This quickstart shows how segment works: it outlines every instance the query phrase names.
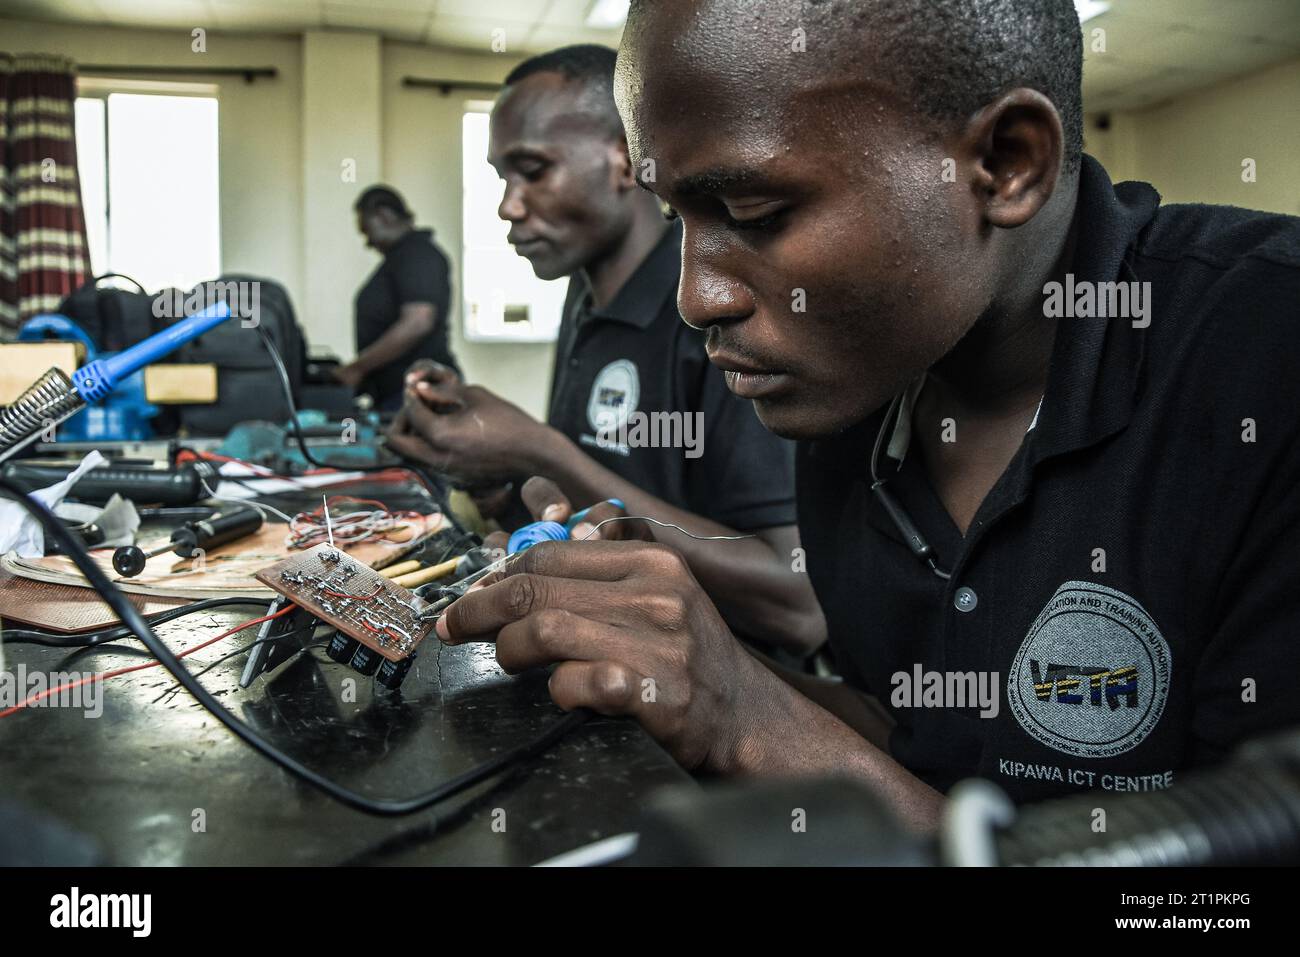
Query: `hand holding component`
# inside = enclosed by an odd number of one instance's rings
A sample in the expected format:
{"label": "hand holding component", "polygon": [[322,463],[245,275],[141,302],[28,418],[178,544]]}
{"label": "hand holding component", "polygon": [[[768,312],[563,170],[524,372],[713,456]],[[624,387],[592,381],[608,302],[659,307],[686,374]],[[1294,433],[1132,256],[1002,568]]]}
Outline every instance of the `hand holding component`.
{"label": "hand holding component", "polygon": [[409,386],[406,392],[405,405],[387,436],[388,446],[404,457],[424,463],[466,485],[502,481],[540,470],[538,454],[553,438],[553,430],[534,419],[521,409],[481,387],[467,386],[462,391],[463,406],[455,411],[435,412]]}
{"label": "hand holding component", "polygon": [[757,729],[780,723],[779,705],[788,695],[788,689],[740,645],[695,580],[680,552],[651,542],[545,542],[510,558],[483,578],[478,587],[450,605],[435,627],[444,643],[495,642],[498,662],[509,673],[558,664],[548,683],[553,700],[565,710],[586,706],[605,715],[632,715],[685,766],[722,772],[744,768],[743,758]]}

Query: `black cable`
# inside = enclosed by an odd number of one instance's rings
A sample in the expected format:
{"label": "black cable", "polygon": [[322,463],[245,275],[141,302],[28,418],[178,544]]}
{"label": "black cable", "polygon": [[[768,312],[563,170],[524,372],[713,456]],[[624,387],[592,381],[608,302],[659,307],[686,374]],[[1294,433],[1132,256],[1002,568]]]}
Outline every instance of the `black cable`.
{"label": "black cable", "polygon": [[310,451],[304,437],[288,371],[278,350],[266,328],[259,324],[257,330],[276,370],[290,414],[294,438],[301,454],[307,462],[319,468],[336,469],[365,473],[383,472],[393,468],[405,469],[415,475],[433,496],[444,516],[456,530],[463,533],[467,531],[448,506],[446,487],[426,471],[423,466],[406,459],[398,459],[395,463],[372,466],[358,466],[350,464],[333,464],[319,460]]}
{"label": "black cable", "polygon": [[0,487],[41,523],[48,535],[58,542],[86,578],[110,607],[140,639],[154,656],[202,706],[241,740],[294,776],[353,809],[379,816],[402,816],[426,809],[496,775],[511,765],[543,750],[591,717],[587,709],[577,709],[555,722],[535,738],[463,773],[424,793],[411,798],[393,800],[373,799],[353,791],[312,770],[268,741],[253,729],[237,719],[188,671],[168,647],[160,641],[138,610],[52,512],[39,501],[29,498],[22,489],[7,478],[0,476]]}
{"label": "black cable", "polygon": [[395,467],[408,468],[399,462],[373,466],[341,465],[318,460],[310,451],[306,443],[301,426],[298,408],[293,397],[292,384],[286,367],[281,356],[270,335],[263,326],[259,324],[257,330],[277,372],[289,410],[295,440],[301,453],[307,462],[320,468],[335,469],[367,473],[385,471]]}
{"label": "black cable", "polygon": [[[229,659],[248,652],[260,645],[298,636],[325,627],[325,623],[317,622],[308,626],[286,633],[258,639],[223,655],[192,674],[197,679]],[[175,683],[158,695],[151,703],[156,703],[182,689],[180,683]],[[303,652],[315,647],[325,647],[329,642],[320,642],[299,649],[295,652],[294,659]]]}
{"label": "black cable", "polygon": [[[135,636],[131,627],[121,625],[91,633],[64,634],[33,629],[6,629],[0,632],[0,643],[28,643],[47,647],[70,648],[90,647]],[[151,625],[165,624],[194,613],[212,608],[253,605],[264,606],[270,599],[240,598],[213,598],[202,600],[158,613],[146,619]]]}

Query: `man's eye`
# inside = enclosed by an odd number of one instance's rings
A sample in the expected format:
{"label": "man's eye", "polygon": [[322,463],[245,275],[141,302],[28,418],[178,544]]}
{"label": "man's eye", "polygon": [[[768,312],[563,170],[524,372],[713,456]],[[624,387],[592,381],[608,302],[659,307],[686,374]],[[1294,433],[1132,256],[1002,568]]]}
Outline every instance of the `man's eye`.
{"label": "man's eye", "polygon": [[520,174],[528,181],[533,182],[539,179],[544,173],[546,169],[546,164],[542,163],[529,163],[520,165],[519,170]]}
{"label": "man's eye", "polygon": [[778,209],[768,214],[754,218],[738,219],[729,212],[725,213],[727,224],[730,228],[741,231],[760,230],[770,230],[778,226],[785,209]]}

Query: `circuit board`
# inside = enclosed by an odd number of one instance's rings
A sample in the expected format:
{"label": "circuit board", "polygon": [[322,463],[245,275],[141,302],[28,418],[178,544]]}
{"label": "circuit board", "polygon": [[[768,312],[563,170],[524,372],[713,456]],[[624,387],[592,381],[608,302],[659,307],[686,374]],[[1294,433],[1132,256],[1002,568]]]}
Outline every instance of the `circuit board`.
{"label": "circuit board", "polygon": [[300,555],[264,568],[255,575],[258,580],[325,622],[391,661],[397,662],[410,656],[435,625],[433,619],[421,620],[419,616],[428,607],[428,603],[332,546],[321,543]]}

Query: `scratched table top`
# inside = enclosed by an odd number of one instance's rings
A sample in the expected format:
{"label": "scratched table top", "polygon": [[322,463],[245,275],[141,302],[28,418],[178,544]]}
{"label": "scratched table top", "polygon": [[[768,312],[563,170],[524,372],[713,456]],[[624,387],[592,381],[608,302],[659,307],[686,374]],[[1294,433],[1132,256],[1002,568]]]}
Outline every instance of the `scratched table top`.
{"label": "scratched table top", "polygon": [[[290,776],[239,741],[172,681],[159,666],[105,682],[101,714],[95,718],[76,708],[35,708],[0,720],[0,796],[55,819],[95,842],[104,863],[131,865],[453,864],[530,865],[593,841],[635,829],[649,797],[664,787],[692,780],[634,723],[596,717],[514,771],[423,813],[396,819],[376,818],[346,808]],[[547,696],[545,671],[510,677],[499,669],[490,644],[446,648],[430,641],[398,694],[384,691],[346,666],[330,661],[319,644],[239,689],[243,655],[225,661],[199,679],[237,716],[306,765],[374,798],[404,798],[426,790],[533,737],[563,715]],[[29,645],[6,645],[7,671],[99,672],[149,660],[138,642],[129,641],[78,653]],[[252,606],[203,612],[160,627],[160,637],[178,652],[264,611]],[[185,658],[193,672],[255,638],[255,627]]]}

